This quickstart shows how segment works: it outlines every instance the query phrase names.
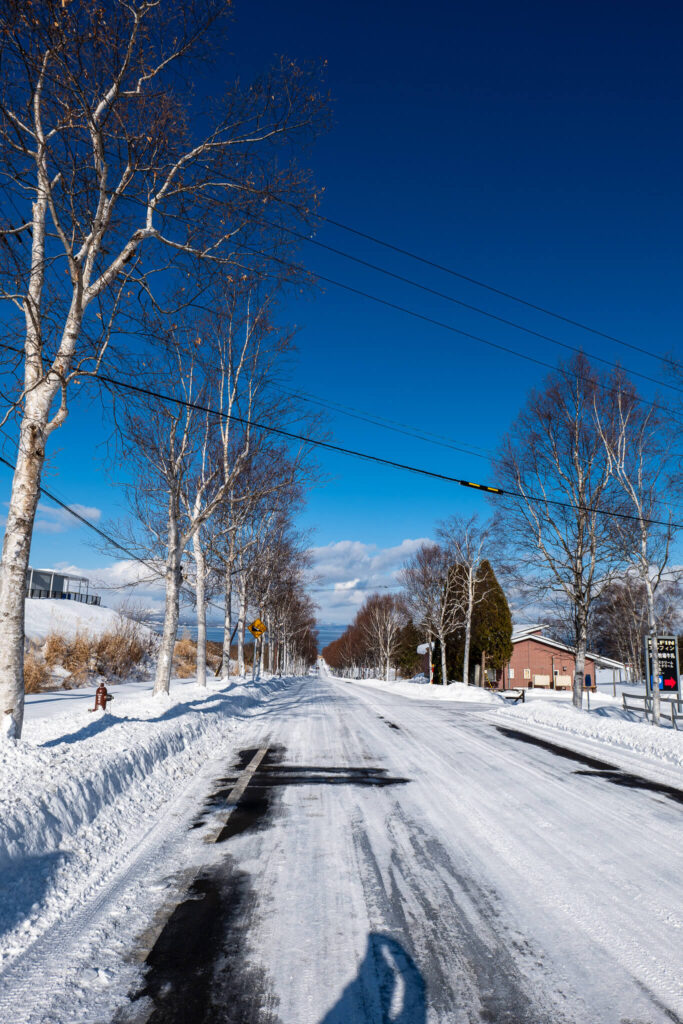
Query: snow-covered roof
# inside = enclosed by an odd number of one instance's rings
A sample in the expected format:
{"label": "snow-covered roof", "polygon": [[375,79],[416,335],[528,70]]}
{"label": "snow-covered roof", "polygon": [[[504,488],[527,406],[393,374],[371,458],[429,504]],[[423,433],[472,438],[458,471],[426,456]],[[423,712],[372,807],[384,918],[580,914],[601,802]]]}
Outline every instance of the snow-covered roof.
{"label": "snow-covered roof", "polygon": [[602,655],[593,655],[596,662],[603,668],[611,668],[625,670],[629,667],[625,663]]}
{"label": "snow-covered roof", "polygon": [[540,633],[547,627],[543,624],[513,624],[512,633],[512,638],[513,642],[524,636]]}

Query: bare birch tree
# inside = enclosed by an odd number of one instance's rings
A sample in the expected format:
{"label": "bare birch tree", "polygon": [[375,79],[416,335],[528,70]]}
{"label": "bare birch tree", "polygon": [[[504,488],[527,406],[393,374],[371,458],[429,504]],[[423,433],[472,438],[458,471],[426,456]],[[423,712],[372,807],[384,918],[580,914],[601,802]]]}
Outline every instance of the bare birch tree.
{"label": "bare birch tree", "polygon": [[476,606],[488,598],[490,591],[481,578],[480,570],[486,557],[485,550],[491,536],[490,526],[479,526],[476,514],[468,520],[454,515],[442,523],[436,531],[443,543],[450,568],[449,588],[453,593],[451,600],[453,607],[452,617],[454,625],[461,623],[464,630],[463,683],[469,683],[469,664],[473,616]]}
{"label": "bare birch tree", "polygon": [[366,615],[363,622],[367,643],[375,653],[379,663],[380,669],[384,671],[385,680],[389,681],[391,661],[397,650],[400,638],[400,630],[407,618],[405,604],[402,598],[393,594],[373,594],[365,602]]}
{"label": "bare birch tree", "polygon": [[589,620],[593,602],[623,559],[615,535],[615,518],[605,513],[618,511],[621,499],[594,413],[596,403],[604,404],[604,425],[615,423],[613,393],[603,383],[582,354],[547,377],[542,391],[532,391],[502,445],[495,466],[500,485],[520,497],[497,500],[496,526],[502,530],[521,581],[534,587],[539,600],[546,600],[549,594],[563,595],[570,609],[575,650],[573,705],[581,708]]}
{"label": "bare birch tree", "polygon": [[430,668],[430,682],[432,682],[432,642],[438,639],[440,648],[442,681],[447,686],[446,648],[448,641],[461,622],[460,588],[452,568],[452,560],[445,546],[434,544],[423,544],[405,564],[399,578],[405,590],[408,603],[418,623],[425,629],[429,646]]}
{"label": "bare birch tree", "polygon": [[244,266],[245,241],[251,252],[262,247],[254,211],[262,209],[264,199],[286,196],[292,217],[310,206],[310,188],[305,175],[286,162],[281,166],[269,155],[277,139],[289,142],[316,122],[322,104],[313,76],[287,61],[248,88],[229,85],[213,111],[190,109],[192,93],[182,76],[188,60],[208,55],[213,40],[223,38],[229,0],[94,0],[90,3],[68,3],[63,0],[7,0],[0,15],[0,165],[4,186],[0,202],[0,293],[16,316],[8,332],[23,337],[13,406],[20,420],[17,459],[7,517],[0,575],[0,709],[3,735],[20,736],[23,722],[24,597],[31,539],[48,439],[67,417],[73,381],[98,373],[109,357],[111,337],[125,307],[133,317],[141,295],[151,295],[152,274],[179,261],[189,268],[206,262]]}
{"label": "bare birch tree", "polygon": [[[644,658],[644,638],[650,633],[648,599],[644,585],[638,574],[633,571],[626,571],[621,579],[616,579],[603,590],[596,602],[591,625],[591,635],[598,651],[629,666],[634,680],[644,679],[645,673]],[[676,632],[681,627],[681,583],[672,572],[672,578],[660,581],[654,595],[656,621],[658,629],[667,632]]]}
{"label": "bare birch tree", "polygon": [[[614,415],[606,419],[603,404],[595,400],[595,419],[612,471],[626,499],[626,507],[634,519],[618,519],[614,525],[628,569],[640,580],[646,597],[647,631],[651,639],[653,723],[659,726],[661,708],[659,684],[660,673],[657,642],[658,627],[656,597],[661,584],[670,583],[680,574],[668,568],[675,534],[672,511],[666,505],[675,498],[677,490],[666,434],[666,425],[657,407],[642,403],[634,388],[620,370],[611,377],[614,394]],[[646,678],[646,689],[651,684]]]}
{"label": "bare birch tree", "polygon": [[[194,325],[173,328],[168,341],[167,380],[175,388],[170,401],[151,392],[125,411],[121,423],[127,464],[138,467],[139,476],[129,488],[133,513],[140,525],[158,541],[163,539],[166,596],[163,634],[158,656],[154,693],[168,693],[178,624],[183,560],[187,547],[219,507],[246,466],[250,455],[251,419],[260,368],[260,337],[248,324],[239,341],[231,340],[230,359],[221,359],[221,343],[214,335],[207,364],[200,359]],[[197,596],[199,614],[204,618],[203,643],[205,649],[205,595],[206,561],[201,541],[193,548],[199,592]],[[229,425],[241,391],[246,397],[239,407],[241,414],[237,442],[235,424],[231,425],[232,440],[217,427],[222,417]],[[159,358],[150,370],[158,387],[161,362]],[[201,674],[205,685],[205,659]]]}

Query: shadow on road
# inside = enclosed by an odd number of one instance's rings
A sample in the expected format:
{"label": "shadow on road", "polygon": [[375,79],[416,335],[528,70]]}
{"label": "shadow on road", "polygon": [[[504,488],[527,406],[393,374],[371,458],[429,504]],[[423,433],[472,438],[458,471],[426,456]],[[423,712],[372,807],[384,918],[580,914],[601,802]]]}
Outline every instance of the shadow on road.
{"label": "shadow on road", "polygon": [[356,977],[344,990],[339,1000],[324,1017],[319,1024],[426,1024],[426,985],[413,959],[397,941],[384,934],[372,933],[368,937],[367,950]]}

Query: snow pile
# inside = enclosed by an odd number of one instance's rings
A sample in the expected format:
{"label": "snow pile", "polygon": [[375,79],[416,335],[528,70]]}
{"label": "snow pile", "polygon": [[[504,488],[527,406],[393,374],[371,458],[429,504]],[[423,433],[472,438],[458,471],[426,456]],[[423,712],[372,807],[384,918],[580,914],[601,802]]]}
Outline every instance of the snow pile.
{"label": "snow pile", "polygon": [[499,715],[511,718],[517,723],[551,728],[569,734],[627,750],[683,768],[683,733],[665,728],[657,728],[648,723],[633,721],[622,708],[603,706],[591,711],[580,711],[570,705],[540,700],[502,710]]}
{"label": "snow pile", "polygon": [[343,681],[363,687],[373,688],[419,700],[429,699],[433,700],[491,704],[497,702],[496,696],[482,688],[469,686],[459,682],[452,682],[446,687],[434,684],[430,685],[424,676],[406,680],[387,681],[378,679],[352,679],[344,678]]}
{"label": "snow pile", "polygon": [[[111,608],[58,599],[35,599],[27,598],[25,602],[25,633],[28,638],[36,642],[42,642],[51,632],[59,633],[67,639],[73,639],[78,632],[96,636],[111,630],[115,630],[120,620],[120,613]],[[139,627],[146,634],[150,634],[146,626]]]}
{"label": "snow pile", "polygon": [[6,884],[0,909],[0,967],[67,912],[93,888],[102,872],[117,864],[117,859],[149,821],[206,762],[222,749],[229,757],[228,739],[240,718],[249,715],[274,693],[289,686],[292,680],[273,679],[255,684],[240,682],[221,688],[199,689],[194,682],[175,680],[170,698],[152,698],[150,683],[114,688],[115,698],[110,713],[88,713],[94,702],[94,690],[68,694],[41,694],[28,701],[23,740],[0,743],[0,871]]}

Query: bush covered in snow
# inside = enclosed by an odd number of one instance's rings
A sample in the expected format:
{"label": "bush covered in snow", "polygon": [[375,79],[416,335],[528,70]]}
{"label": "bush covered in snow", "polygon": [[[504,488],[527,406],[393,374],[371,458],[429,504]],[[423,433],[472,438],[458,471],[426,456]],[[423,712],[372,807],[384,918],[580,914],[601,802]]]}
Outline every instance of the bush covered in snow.
{"label": "bush covered in snow", "polygon": [[153,641],[148,631],[123,614],[110,620],[106,629],[99,633],[80,629],[72,634],[53,629],[41,640],[34,641],[26,655],[26,686],[29,693],[60,687],[69,688],[87,685],[101,678],[108,680],[120,680],[130,677],[142,668],[150,655]]}

